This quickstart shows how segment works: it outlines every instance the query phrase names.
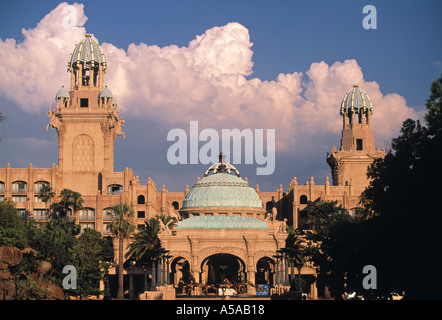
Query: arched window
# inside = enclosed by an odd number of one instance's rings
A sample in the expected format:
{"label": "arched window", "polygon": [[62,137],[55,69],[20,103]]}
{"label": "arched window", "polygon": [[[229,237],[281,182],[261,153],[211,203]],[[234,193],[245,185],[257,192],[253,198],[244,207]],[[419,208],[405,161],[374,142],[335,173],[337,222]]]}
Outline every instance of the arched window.
{"label": "arched window", "polygon": [[118,184],[112,184],[107,187],[107,194],[110,195],[120,195],[123,190],[123,186]]}
{"label": "arched window", "polygon": [[80,210],[79,220],[94,221],[95,219],[95,209],[91,208],[84,208]]}
{"label": "arched window", "polygon": [[255,283],[260,284],[261,288],[265,293],[270,294],[270,288],[273,284],[273,277],[275,273],[275,264],[273,260],[271,258],[267,257],[261,257],[263,258],[259,259],[256,265],[255,282]]}
{"label": "arched window", "polygon": [[145,204],[145,199],[144,195],[139,195],[137,199],[137,203],[140,204]]}
{"label": "arched window", "polygon": [[39,193],[41,188],[46,184],[49,185],[49,182],[45,181],[38,181],[34,183],[34,193]]}
{"label": "arched window", "polygon": [[172,202],[172,205],[176,211],[177,210],[179,209],[179,203],[177,201],[173,201],[175,202]]}
{"label": "arched window", "polygon": [[12,184],[12,193],[27,193],[27,183],[24,181],[14,181]]}
{"label": "arched window", "polygon": [[108,207],[110,208],[107,208],[103,209],[103,220],[107,220],[108,221],[113,220],[113,212],[112,208]]}
{"label": "arched window", "polygon": [[109,207],[103,209],[103,219],[102,234],[106,236],[107,235],[109,235],[109,232],[108,227],[113,219],[113,211],[111,207]]}
{"label": "arched window", "polygon": [[308,203],[307,196],[305,195],[301,195],[300,200],[300,204],[306,204]]}

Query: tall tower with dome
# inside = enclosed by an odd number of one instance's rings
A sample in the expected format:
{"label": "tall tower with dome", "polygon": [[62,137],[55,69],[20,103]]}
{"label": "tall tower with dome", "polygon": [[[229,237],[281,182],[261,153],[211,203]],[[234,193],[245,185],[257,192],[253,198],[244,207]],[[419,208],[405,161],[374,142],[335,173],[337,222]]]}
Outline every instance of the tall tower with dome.
{"label": "tall tower with dome", "polygon": [[59,157],[58,166],[63,185],[74,190],[81,190],[87,194],[95,194],[100,188],[100,177],[102,173],[113,172],[114,164],[114,142],[117,135],[122,135],[123,120],[119,113],[116,100],[111,91],[104,83],[104,75],[107,70],[106,59],[100,46],[91,34],[86,34],[84,38],[76,44],[70,55],[67,66],[67,70],[71,75],[70,91],[63,86],[57,91],[55,108],[47,112],[50,119],[49,126],[57,130],[59,146]]}
{"label": "tall tower with dome", "polygon": [[368,185],[367,168],[376,158],[382,158],[386,152],[375,148],[372,128],[371,127],[371,117],[373,113],[373,104],[365,91],[355,84],[345,95],[342,101],[340,111],[343,121],[343,126],[341,140],[341,145],[338,151],[334,146],[332,151],[326,159],[332,170],[333,186],[347,186],[351,185],[364,186]]}

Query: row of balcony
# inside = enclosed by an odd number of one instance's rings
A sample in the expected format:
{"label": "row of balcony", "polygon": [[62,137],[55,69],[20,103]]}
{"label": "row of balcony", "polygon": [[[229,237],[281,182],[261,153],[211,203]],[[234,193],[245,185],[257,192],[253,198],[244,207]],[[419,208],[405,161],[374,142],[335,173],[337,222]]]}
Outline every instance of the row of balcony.
{"label": "row of balcony", "polygon": [[[26,182],[22,181],[16,181],[12,182],[12,194],[27,194],[28,190],[27,186],[28,187]],[[112,184],[107,187],[107,195],[119,195],[121,194],[123,190],[123,186],[118,184]],[[49,182],[43,181],[39,181],[34,183],[34,193],[38,194],[43,185],[48,184],[49,184]],[[4,194],[5,192],[5,183],[1,181],[0,182],[0,194]]]}
{"label": "row of balcony", "polygon": [[[81,233],[87,228],[95,229],[96,222],[95,219],[95,210],[91,208],[86,208],[79,211],[79,223],[81,227]],[[25,220],[31,219],[40,222],[46,222],[49,218],[49,210],[43,209],[34,209],[31,217],[30,213],[25,209],[17,209],[19,215]],[[112,221],[111,208],[107,208],[103,210],[103,226],[102,231],[103,235],[109,234],[107,227]],[[71,210],[67,215],[68,221],[73,219]]]}
{"label": "row of balcony", "polygon": [[[95,221],[95,210],[91,208],[85,208],[80,210],[79,211],[79,221]],[[49,220],[49,210],[43,209],[34,209],[33,212],[32,219],[37,220]],[[103,210],[103,221],[109,221],[113,220],[112,215],[112,208],[107,208]],[[30,213],[24,209],[17,209],[19,215],[25,219],[29,217],[25,216]],[[70,209],[67,216],[68,219],[72,219],[72,213]]]}

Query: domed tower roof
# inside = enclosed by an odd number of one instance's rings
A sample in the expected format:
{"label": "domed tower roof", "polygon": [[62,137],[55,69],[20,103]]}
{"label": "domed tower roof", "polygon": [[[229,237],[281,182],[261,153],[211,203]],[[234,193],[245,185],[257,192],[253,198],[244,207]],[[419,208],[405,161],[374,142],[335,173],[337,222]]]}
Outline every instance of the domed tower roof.
{"label": "domed tower roof", "polygon": [[106,85],[101,91],[99,94],[98,98],[100,99],[105,98],[114,98],[112,93],[110,89]]}
{"label": "domed tower roof", "polygon": [[193,186],[184,199],[182,209],[205,207],[232,207],[263,208],[262,201],[252,187],[246,182],[240,178],[231,174],[225,173],[216,173],[203,178]]}
{"label": "domed tower roof", "polygon": [[350,112],[354,112],[359,113],[360,111],[372,113],[373,111],[373,107],[370,99],[365,91],[360,88],[356,83],[346,94],[343,99],[341,104],[341,108],[340,112],[341,116],[345,114],[349,114]]}
{"label": "domed tower roof", "polygon": [[106,60],[103,52],[100,46],[97,41],[92,38],[92,34],[86,34],[84,38],[80,42],[76,44],[70,55],[68,63],[68,72],[70,72],[77,67],[81,62],[84,65],[89,65],[92,67],[97,67],[101,65],[105,73],[106,71]]}
{"label": "domed tower roof", "polygon": [[[256,208],[263,209],[262,201],[254,189],[245,181],[240,176],[238,170],[223,160],[221,153],[220,158],[220,162],[210,167],[206,172],[205,176],[192,187],[184,199],[182,209],[205,207],[227,207]],[[231,170],[235,170],[236,175],[230,174]],[[213,170],[212,174],[209,173]]]}
{"label": "domed tower roof", "polygon": [[59,100],[65,98],[65,99],[69,99],[70,97],[68,90],[63,86],[57,91],[55,98],[55,100]]}

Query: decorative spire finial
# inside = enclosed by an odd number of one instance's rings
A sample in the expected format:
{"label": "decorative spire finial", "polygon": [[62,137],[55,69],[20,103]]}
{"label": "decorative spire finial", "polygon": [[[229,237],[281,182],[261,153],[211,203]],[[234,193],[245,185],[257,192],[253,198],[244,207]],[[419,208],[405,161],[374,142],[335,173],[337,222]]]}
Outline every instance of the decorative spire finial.
{"label": "decorative spire finial", "polygon": [[222,151],[219,155],[219,162],[214,164],[208,168],[204,175],[205,178],[210,172],[211,171],[213,171],[213,175],[219,172],[222,173],[226,173],[226,172],[230,174],[232,169],[235,173],[236,173],[238,177],[241,177],[238,170],[235,167],[229,163],[225,162],[225,155]]}

